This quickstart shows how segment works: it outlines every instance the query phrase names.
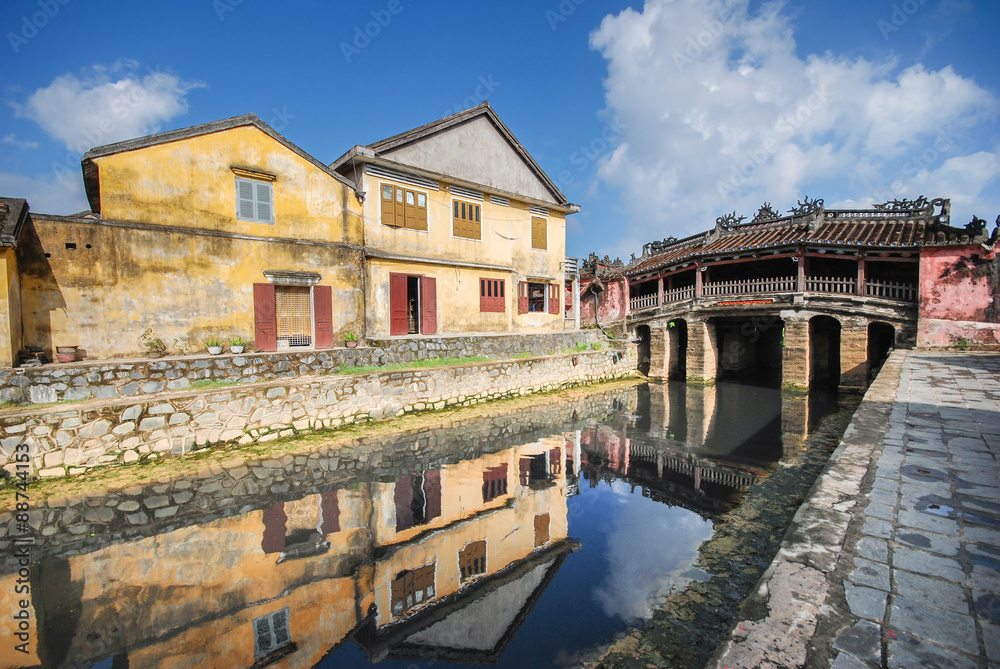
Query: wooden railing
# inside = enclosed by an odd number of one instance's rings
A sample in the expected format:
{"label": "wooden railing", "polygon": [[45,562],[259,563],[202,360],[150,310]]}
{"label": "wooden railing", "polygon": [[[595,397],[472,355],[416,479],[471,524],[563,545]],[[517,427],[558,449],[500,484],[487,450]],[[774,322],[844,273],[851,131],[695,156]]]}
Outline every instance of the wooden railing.
{"label": "wooden railing", "polygon": [[669,303],[692,299],[695,297],[695,286],[689,286],[687,287],[676,288],[664,292],[664,304]]}
{"label": "wooden railing", "polygon": [[722,296],[747,295],[760,293],[791,292],[796,291],[796,277],[780,277],[778,278],[770,278],[712,282],[703,284],[703,296]]}
{"label": "wooden railing", "polygon": [[887,299],[911,302],[915,302],[917,298],[917,287],[911,284],[887,281],[865,281],[865,295],[871,297],[875,297]]}
{"label": "wooden railing", "polygon": [[654,293],[653,294],[635,297],[630,298],[630,307],[632,311],[637,311],[658,306],[658,295]]}
{"label": "wooden railing", "polygon": [[833,293],[844,294],[856,294],[857,283],[855,278],[824,277],[806,277],[806,291],[811,292]]}

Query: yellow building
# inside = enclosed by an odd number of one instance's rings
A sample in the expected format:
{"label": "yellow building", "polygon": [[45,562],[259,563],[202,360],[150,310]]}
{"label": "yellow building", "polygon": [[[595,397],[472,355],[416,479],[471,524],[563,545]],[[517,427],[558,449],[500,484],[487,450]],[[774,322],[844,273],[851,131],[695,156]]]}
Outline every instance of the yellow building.
{"label": "yellow building", "polygon": [[369,337],[409,335],[554,331],[563,329],[565,217],[580,210],[578,205],[570,204],[491,108],[487,103],[367,146],[355,146],[330,166],[356,183],[363,196],[366,267],[366,332]]}
{"label": "yellow building", "polygon": [[363,329],[362,240],[361,210],[352,184],[251,114],[91,149],[83,158],[84,181],[92,212],[74,216],[33,215],[17,246],[17,261],[20,269],[24,344],[52,351],[54,346],[76,345],[90,358],[122,357],[143,352],[140,336],[148,329],[171,349],[201,350],[205,337],[238,335],[253,341],[261,351],[296,346],[327,348],[342,340],[341,333]]}

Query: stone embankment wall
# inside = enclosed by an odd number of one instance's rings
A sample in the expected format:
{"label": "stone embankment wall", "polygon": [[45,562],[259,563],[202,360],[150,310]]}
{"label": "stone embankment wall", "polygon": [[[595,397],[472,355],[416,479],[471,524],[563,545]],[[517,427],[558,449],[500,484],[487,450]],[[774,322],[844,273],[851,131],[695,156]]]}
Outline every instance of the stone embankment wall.
{"label": "stone embankment wall", "polygon": [[134,397],[167,391],[181,391],[202,380],[239,383],[252,383],[332,372],[335,368],[406,363],[431,358],[485,356],[502,360],[527,353],[536,356],[560,353],[580,343],[589,345],[602,339],[596,331],[573,331],[541,334],[403,338],[387,340],[369,340],[369,346],[352,349],[339,349],[174,357],[157,359],[113,360],[48,365],[18,369],[0,369],[0,402],[41,403]]}
{"label": "stone embankment wall", "polygon": [[[48,500],[42,506],[32,505],[28,521],[35,531],[34,555],[50,557],[69,557],[101,548],[115,542],[200,524],[351,485],[360,480],[396,480],[404,476],[538,441],[561,431],[585,428],[613,414],[631,414],[629,389],[615,389],[571,401],[549,402],[525,408],[492,407],[487,414],[432,428],[387,435],[350,439],[309,452],[251,460],[235,459],[224,466],[205,463],[197,473],[177,478]],[[0,512],[0,529],[12,523],[13,511]],[[0,535],[0,551],[8,551],[10,539]],[[0,562],[0,575],[15,561]]]}
{"label": "stone embankment wall", "polygon": [[463,405],[625,377],[635,368],[630,346],[623,344],[622,348],[563,355],[357,375],[308,376],[213,390],[190,390],[136,398],[96,401],[0,414],[0,466],[12,474],[16,469],[16,445],[27,442],[30,449],[30,474],[45,477],[80,474],[96,466],[133,462],[166,454],[180,454],[221,444],[263,442],[318,429],[332,428],[351,423],[389,418],[411,412]]}

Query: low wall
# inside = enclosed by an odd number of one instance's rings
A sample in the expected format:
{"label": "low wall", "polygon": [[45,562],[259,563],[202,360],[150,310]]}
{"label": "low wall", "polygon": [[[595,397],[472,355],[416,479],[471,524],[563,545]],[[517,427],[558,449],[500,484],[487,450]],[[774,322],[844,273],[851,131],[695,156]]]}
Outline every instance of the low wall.
{"label": "low wall", "polygon": [[34,403],[134,397],[167,391],[181,391],[202,380],[243,383],[296,378],[303,375],[328,373],[336,368],[404,363],[433,358],[485,356],[502,360],[526,353],[533,355],[556,354],[572,348],[578,343],[590,344],[600,340],[599,334],[590,330],[535,334],[397,338],[382,340],[369,340],[369,346],[352,349],[339,349],[174,357],[146,359],[88,361],[15,369],[0,369],[0,402]]}
{"label": "low wall", "polygon": [[0,466],[13,474],[16,470],[15,456],[18,444],[28,443],[30,474],[45,477],[80,474],[93,467],[132,462],[224,444],[262,442],[309,431],[364,421],[385,419],[415,411],[432,410],[626,377],[635,369],[631,347],[625,344],[619,349],[412,370],[401,370],[359,375],[307,376],[214,390],[176,392],[136,398],[96,401],[0,414]]}

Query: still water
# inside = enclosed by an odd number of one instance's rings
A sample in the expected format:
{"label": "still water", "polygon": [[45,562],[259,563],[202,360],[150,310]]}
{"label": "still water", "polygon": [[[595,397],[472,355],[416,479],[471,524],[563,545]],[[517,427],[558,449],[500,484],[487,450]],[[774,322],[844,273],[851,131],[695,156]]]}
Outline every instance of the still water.
{"label": "still water", "polygon": [[[678,384],[633,386],[562,400],[545,399],[529,409],[503,410],[433,429],[374,438],[224,468],[206,466],[198,475],[66,499],[34,514],[38,535],[31,578],[33,653],[26,659],[0,647],[0,667],[366,667],[425,667],[434,666],[571,667],[593,659],[618,635],[645,622],[664,597],[710,577],[699,565],[699,548],[712,537],[717,519],[733,509],[780,464],[801,458],[808,434],[838,402],[836,396],[791,397],[771,389],[722,382],[704,390]],[[0,593],[14,592],[12,564],[0,574]]]}

